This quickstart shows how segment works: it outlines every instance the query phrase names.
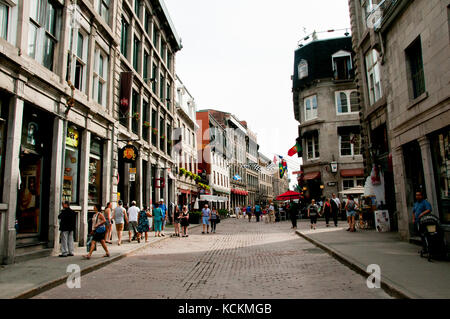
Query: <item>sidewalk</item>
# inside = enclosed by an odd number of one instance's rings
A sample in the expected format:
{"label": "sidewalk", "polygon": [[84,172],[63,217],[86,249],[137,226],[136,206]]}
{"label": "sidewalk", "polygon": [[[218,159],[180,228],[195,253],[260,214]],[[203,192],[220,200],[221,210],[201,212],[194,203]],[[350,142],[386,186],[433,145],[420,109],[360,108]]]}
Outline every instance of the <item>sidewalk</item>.
{"label": "sidewalk", "polygon": [[398,239],[397,233],[379,233],[373,230],[363,230],[352,233],[346,231],[348,223],[339,221],[338,227],[331,225],[327,229],[324,222],[319,221],[317,230],[311,231],[309,221],[302,220],[298,224],[297,234],[323,249],[340,261],[363,275],[368,275],[366,270],[368,265],[375,264],[379,265],[381,269],[381,283],[383,288],[395,296],[402,298],[424,299],[433,298],[437,299],[450,298],[450,261],[436,261],[428,262],[426,258],[421,258],[418,252],[421,247]]}
{"label": "sidewalk", "polygon": [[[113,244],[107,244],[111,257],[102,257],[105,253],[99,242],[97,245],[97,250],[93,252],[92,258],[88,261],[81,256],[87,254],[86,247],[75,247],[75,256],[71,257],[61,258],[57,256],[51,256],[40,258],[5,266],[0,266],[0,299],[29,298],[44,291],[57,286],[65,282],[70,274],[66,271],[68,265],[74,264],[80,267],[82,275],[98,269],[158,242],[169,238],[173,231],[173,227],[167,227],[164,237],[154,237],[154,232],[149,232],[148,243],[145,243],[145,239],[138,243],[135,241],[131,243],[128,242],[128,232],[124,231],[121,246],[117,246],[117,239],[113,240]],[[200,225],[193,225],[189,227],[190,231]],[[114,231],[113,238],[117,238]]]}

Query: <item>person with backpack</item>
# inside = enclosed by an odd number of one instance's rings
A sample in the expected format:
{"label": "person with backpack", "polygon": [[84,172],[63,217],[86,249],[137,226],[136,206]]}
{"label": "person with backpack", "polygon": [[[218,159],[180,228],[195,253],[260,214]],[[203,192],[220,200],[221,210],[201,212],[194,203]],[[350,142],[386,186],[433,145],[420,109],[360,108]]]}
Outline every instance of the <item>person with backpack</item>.
{"label": "person with backpack", "polygon": [[353,232],[357,231],[355,229],[355,222],[356,210],[358,207],[357,203],[354,200],[352,195],[348,195],[347,198],[348,198],[347,202],[345,206],[345,209],[347,213],[347,217],[349,225],[349,228],[346,230],[352,232]]}
{"label": "person with backpack", "polygon": [[316,229],[317,220],[319,212],[319,206],[315,203],[315,199],[312,199],[311,203],[308,207],[308,217],[310,218],[311,222],[311,229]]}

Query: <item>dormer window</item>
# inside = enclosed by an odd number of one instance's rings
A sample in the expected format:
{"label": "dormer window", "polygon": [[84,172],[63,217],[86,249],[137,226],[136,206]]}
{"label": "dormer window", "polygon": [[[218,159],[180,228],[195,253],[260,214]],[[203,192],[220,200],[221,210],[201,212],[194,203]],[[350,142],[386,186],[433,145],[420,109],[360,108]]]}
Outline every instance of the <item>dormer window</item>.
{"label": "dormer window", "polygon": [[302,79],[308,77],[308,64],[306,60],[301,60],[298,65],[298,77],[300,81]]}
{"label": "dormer window", "polygon": [[350,52],[341,50],[332,55],[332,64],[334,76],[334,80],[347,80],[351,79],[352,63],[351,58],[351,54]]}

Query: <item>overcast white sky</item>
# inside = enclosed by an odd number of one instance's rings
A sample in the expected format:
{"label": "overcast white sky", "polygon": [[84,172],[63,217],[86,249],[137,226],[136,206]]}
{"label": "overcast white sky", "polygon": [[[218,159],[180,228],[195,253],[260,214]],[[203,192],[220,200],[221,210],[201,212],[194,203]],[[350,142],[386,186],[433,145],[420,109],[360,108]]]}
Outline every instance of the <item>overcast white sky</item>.
{"label": "overcast white sky", "polygon": [[[293,146],[298,135],[298,122],[294,119],[291,76],[294,69],[294,52],[297,48],[298,41],[305,36],[304,29],[308,32],[335,29],[350,28],[348,0],[227,0],[164,0],[176,29],[182,40],[183,48],[176,56],[176,72],[195,99],[198,110],[210,108],[233,113],[241,120],[246,120],[251,130],[257,133],[260,151],[272,160],[275,153],[287,159],[289,172],[298,171],[300,167],[300,160],[296,155],[288,157],[286,152]],[[333,33],[334,37],[343,36],[343,31]],[[292,184],[296,184],[295,177],[291,176]]]}

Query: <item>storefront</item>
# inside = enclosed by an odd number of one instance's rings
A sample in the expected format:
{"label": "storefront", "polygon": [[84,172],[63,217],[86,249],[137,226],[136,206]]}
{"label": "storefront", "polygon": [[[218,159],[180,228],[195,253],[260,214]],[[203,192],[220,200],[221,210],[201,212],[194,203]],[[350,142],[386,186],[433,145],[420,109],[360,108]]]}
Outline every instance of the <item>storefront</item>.
{"label": "storefront", "polygon": [[62,192],[63,201],[69,201],[70,205],[79,204],[79,182],[80,160],[80,129],[73,125],[69,125],[67,130],[65,150],[64,175],[63,184],[63,194]]}
{"label": "storefront", "polygon": [[34,242],[44,242],[48,240],[49,208],[50,185],[52,149],[52,130],[53,126],[48,123],[53,123],[53,119],[51,115],[28,104],[25,104],[24,109],[21,140],[19,169],[20,173],[20,181],[16,214],[17,246],[27,243]]}
{"label": "storefront", "polygon": [[440,220],[444,224],[450,226],[450,127],[448,127],[430,136],[430,144],[433,163],[435,181],[436,185],[437,200]]}

